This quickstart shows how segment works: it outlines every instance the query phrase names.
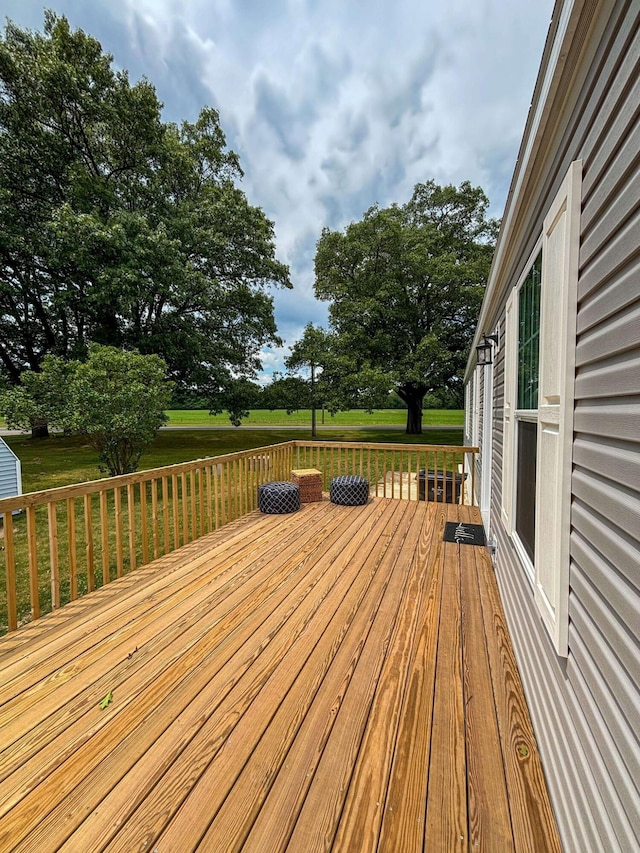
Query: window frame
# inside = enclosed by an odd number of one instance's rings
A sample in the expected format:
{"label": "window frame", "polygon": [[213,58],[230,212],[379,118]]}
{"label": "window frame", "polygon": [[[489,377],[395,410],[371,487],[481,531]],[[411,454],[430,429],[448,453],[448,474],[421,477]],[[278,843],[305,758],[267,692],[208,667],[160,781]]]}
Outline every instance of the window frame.
{"label": "window frame", "polygon": [[[521,409],[517,407],[518,395],[518,351],[520,314],[519,309],[519,298],[521,290],[542,249],[542,233],[538,239],[528,258],[523,270],[512,292],[513,303],[510,328],[506,329],[507,341],[507,352],[505,358],[505,385],[510,384],[511,398],[514,402],[512,414],[512,425],[510,447],[503,447],[503,454],[509,453],[511,458],[511,468],[510,475],[512,479],[510,501],[508,512],[510,522],[508,531],[532,588],[535,588],[535,565],[530,558],[516,528],[517,522],[516,514],[517,498],[518,424],[524,421],[538,424],[538,409]],[[511,336],[511,346],[509,346],[509,336]],[[536,494],[537,492],[537,474],[536,476]]]}
{"label": "window frame", "polygon": [[[571,163],[560,186],[545,215],[541,235],[506,303],[505,310],[506,355],[505,360],[503,426],[502,520],[514,548],[533,586],[535,604],[558,656],[567,657],[569,642],[569,593],[574,399],[579,259],[581,215],[582,160]],[[537,411],[517,409],[519,292],[540,250],[542,254]],[[518,422],[535,419],[537,423],[534,559],[532,563],[515,529]]]}

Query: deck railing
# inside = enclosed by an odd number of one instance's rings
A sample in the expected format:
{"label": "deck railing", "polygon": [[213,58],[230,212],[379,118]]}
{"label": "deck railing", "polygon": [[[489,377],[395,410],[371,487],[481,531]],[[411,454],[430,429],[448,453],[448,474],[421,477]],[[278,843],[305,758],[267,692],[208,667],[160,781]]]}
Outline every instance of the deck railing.
{"label": "deck railing", "polygon": [[[5,585],[0,584],[0,633],[14,630],[21,624],[77,598],[256,509],[258,485],[268,481],[290,479],[292,468],[317,468],[322,471],[326,491],[332,477],[349,472],[368,477],[373,495],[417,500],[420,496],[420,470],[424,470],[422,498],[473,503],[476,448],[439,446],[290,441],[280,444],[135,473],[17,496],[0,500],[1,533],[0,550],[4,550]],[[447,494],[446,479],[455,481],[456,475],[461,485],[460,494]]]}

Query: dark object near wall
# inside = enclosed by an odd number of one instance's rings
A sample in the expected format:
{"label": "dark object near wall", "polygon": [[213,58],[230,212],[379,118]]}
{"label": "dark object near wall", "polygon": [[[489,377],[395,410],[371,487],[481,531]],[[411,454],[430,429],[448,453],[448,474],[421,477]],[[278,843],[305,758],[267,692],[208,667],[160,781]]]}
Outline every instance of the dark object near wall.
{"label": "dark object near wall", "polygon": [[421,469],[418,474],[419,486],[419,500],[425,500],[449,503],[459,503],[462,484],[467,475],[458,473],[439,471]]}
{"label": "dark object near wall", "polygon": [[482,546],[486,545],[486,538],[484,528],[482,524],[475,524],[460,522],[446,522],[443,541],[456,543]]}

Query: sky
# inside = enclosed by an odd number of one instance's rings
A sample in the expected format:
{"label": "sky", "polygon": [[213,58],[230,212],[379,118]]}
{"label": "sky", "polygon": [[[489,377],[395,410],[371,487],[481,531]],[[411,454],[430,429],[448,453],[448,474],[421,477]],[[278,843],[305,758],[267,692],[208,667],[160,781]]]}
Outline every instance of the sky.
{"label": "sky", "polygon": [[416,184],[432,179],[437,183],[458,185],[465,180],[483,188],[490,201],[490,215],[501,217],[523,132],[553,7],[553,0],[49,0],[1,0],[0,16],[26,28],[41,30],[45,6],[97,38],[119,68],[127,68],[132,82],[144,76],[155,85],[167,121],[195,120],[204,105],[217,108],[229,147],[238,153],[245,176],[241,185],[251,204],[260,206],[275,225],[277,258],[290,266],[293,291],[274,290],[275,316],[284,347],[264,350],[261,382],[267,381],[309,322],[326,326],[327,305],[316,300],[313,293],[315,245],[324,227],[340,231],[374,205],[406,204]]}

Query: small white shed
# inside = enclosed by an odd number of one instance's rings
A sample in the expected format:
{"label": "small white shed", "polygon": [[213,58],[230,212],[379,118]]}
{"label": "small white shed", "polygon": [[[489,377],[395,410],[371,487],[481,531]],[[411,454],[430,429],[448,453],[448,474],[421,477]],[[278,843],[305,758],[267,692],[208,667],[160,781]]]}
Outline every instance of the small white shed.
{"label": "small white shed", "polygon": [[0,437],[0,499],[15,496],[22,494],[21,462],[9,447],[4,440]]}

